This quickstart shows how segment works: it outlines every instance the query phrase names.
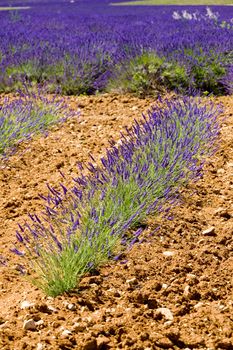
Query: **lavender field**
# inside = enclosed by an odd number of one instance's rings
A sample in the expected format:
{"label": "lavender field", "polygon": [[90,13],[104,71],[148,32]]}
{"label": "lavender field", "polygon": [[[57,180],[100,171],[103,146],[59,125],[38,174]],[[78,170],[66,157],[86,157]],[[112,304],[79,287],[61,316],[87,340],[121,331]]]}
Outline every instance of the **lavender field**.
{"label": "lavender field", "polygon": [[232,180],[233,158],[233,6],[149,6],[155,0],[145,0],[147,6],[128,6],[107,0],[1,0],[0,13],[0,350],[159,350],[164,349],[233,350],[233,305],[232,301],[233,241],[233,184]]}
{"label": "lavender field", "polygon": [[142,95],[169,90],[190,94],[197,90],[204,94],[212,93],[219,95],[232,93],[233,62],[232,7],[224,6],[200,7],[150,6],[145,7],[123,6],[109,6],[107,1],[92,1],[75,2],[59,1],[23,2],[18,4],[30,6],[27,10],[1,11],[0,46],[0,92],[10,92],[22,87],[22,81],[29,83],[46,85],[49,92],[59,91],[66,95],[89,94],[104,91],[127,91]]}
{"label": "lavender field", "polygon": [[[70,180],[70,186],[48,187],[48,196],[40,196],[45,201],[43,219],[36,214],[29,214],[30,223],[20,224],[16,234],[17,244],[10,250],[22,259],[37,275],[33,282],[47,294],[54,296],[74,288],[83,275],[113,257],[119,258],[126,245],[130,247],[141,240],[141,224],[148,214],[157,215],[163,213],[166,217],[171,207],[176,204],[180,187],[200,178],[206,157],[215,152],[219,131],[218,117],[222,108],[191,96],[231,95],[233,91],[233,15],[228,7],[179,7],[171,6],[143,7],[111,6],[105,1],[93,1],[86,2],[27,2],[28,9],[1,11],[0,44],[0,90],[1,94],[16,93],[17,98],[13,101],[5,99],[0,109],[0,153],[6,158],[17,149],[18,144],[34,135],[44,131],[57,122],[64,122],[75,114],[67,115],[62,101],[47,99],[43,94],[68,95],[98,95],[103,92],[116,93],[131,93],[141,98],[148,96],[157,97],[172,92],[178,96],[170,100],[158,98],[157,105],[121,135],[120,145],[112,141],[104,156],[98,163],[92,155],[86,167],[78,161],[77,176]],[[19,266],[22,273],[26,272],[24,264]],[[131,235],[126,234],[127,230],[134,230]]]}

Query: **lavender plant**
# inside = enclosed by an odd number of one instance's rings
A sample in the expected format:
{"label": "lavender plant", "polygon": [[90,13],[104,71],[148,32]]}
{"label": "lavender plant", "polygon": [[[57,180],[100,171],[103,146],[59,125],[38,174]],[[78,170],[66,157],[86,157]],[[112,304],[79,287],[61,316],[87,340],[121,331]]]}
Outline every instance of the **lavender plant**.
{"label": "lavender plant", "polygon": [[179,188],[190,180],[199,178],[206,155],[207,157],[215,150],[215,143],[219,130],[219,126],[216,119],[220,110],[209,103],[204,103],[197,99],[184,98],[179,100],[167,101],[162,101],[160,105],[152,108],[140,122],[135,121],[133,127],[122,135],[120,143],[111,142],[111,147],[107,151],[106,156],[102,158],[99,165],[93,164],[94,158],[87,165],[89,173],[85,174],[86,169],[79,163],[79,175],[69,189],[62,184],[60,191],[48,185],[49,191],[48,196],[42,198],[46,201],[44,214],[40,217],[35,214],[30,216],[30,222],[20,226],[16,234],[17,244],[12,251],[21,257],[26,269],[33,273],[31,281],[49,295],[55,296],[76,287],[82,275],[88,271],[97,267],[108,259],[118,255],[137,241],[141,240],[142,227],[130,234],[128,229],[136,227],[149,214],[156,215],[161,212],[169,210],[176,200]]}
{"label": "lavender plant", "polygon": [[123,62],[123,64],[117,66],[112,78],[108,84],[108,90],[115,90],[123,92],[131,92],[141,97],[151,94],[163,92],[166,89],[183,92],[189,88],[190,82],[189,84],[190,78],[186,69],[176,62],[166,60],[165,57],[160,57],[154,52],[149,52],[147,51],[129,61]]}
{"label": "lavender plant", "polygon": [[0,108],[0,157],[4,158],[13,153],[17,145],[21,142],[28,139],[33,135],[43,132],[52,125],[58,122],[64,121],[67,117],[64,116],[65,110],[65,106],[62,100],[60,99],[56,101],[54,98],[50,100],[39,94],[29,93],[20,95],[22,96],[12,100],[5,98],[2,105]]}

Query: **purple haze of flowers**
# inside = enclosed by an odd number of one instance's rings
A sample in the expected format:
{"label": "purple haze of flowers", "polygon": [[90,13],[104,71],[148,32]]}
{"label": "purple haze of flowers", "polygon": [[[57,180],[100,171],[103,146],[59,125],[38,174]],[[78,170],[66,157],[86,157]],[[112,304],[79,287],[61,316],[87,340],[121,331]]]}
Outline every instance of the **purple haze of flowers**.
{"label": "purple haze of flowers", "polygon": [[[4,11],[0,12],[1,25],[0,30],[0,90],[7,91],[18,87],[20,77],[25,77],[31,81],[42,82],[49,81],[52,89],[59,84],[65,94],[91,93],[104,89],[117,66],[147,51],[152,52],[161,57],[165,57],[168,63],[172,61],[182,65],[190,73],[194,67],[200,68],[204,65],[212,67],[213,71],[222,67],[223,84],[228,84],[230,77],[227,73],[228,65],[232,66],[232,61],[229,56],[232,52],[233,42],[232,27],[222,26],[222,21],[233,16],[232,6],[213,7],[213,12],[219,12],[218,20],[177,20],[172,17],[177,8],[173,6],[138,7],[108,7],[105,1],[93,1],[78,1],[73,4],[59,2],[34,4],[30,10],[19,13],[19,20],[12,22],[12,16]],[[190,12],[199,12],[200,16],[206,16],[206,7],[190,7],[186,6],[183,11]],[[218,67],[213,67],[216,60]],[[179,11],[184,8],[178,7]]]}
{"label": "purple haze of flowers", "polygon": [[[22,248],[28,261],[38,273],[44,284],[39,286],[47,292],[54,295],[75,287],[77,281],[90,267],[94,268],[112,256],[117,256],[127,247],[140,240],[141,233],[140,224],[148,214],[156,214],[161,212],[168,216],[169,208],[177,202],[178,191],[181,186],[191,180],[199,177],[204,163],[203,159],[214,151],[214,144],[219,132],[219,126],[216,118],[221,110],[210,103],[205,104],[199,99],[184,98],[170,101],[163,101],[149,111],[147,116],[143,116],[140,122],[135,121],[131,131],[127,129],[119,144],[114,144],[108,149],[105,157],[101,159],[102,167],[91,167],[90,175],[83,175],[83,167],[78,166],[81,173],[78,178],[74,180],[75,185],[69,190],[61,186],[61,193],[48,186],[50,192],[46,204],[45,220],[35,217],[31,218],[31,225],[20,226],[21,233],[17,232],[18,247]],[[139,226],[135,233],[129,234],[127,230]],[[59,203],[55,200],[59,193]],[[59,279],[59,289],[56,283]],[[26,241],[25,236],[30,237]]]}

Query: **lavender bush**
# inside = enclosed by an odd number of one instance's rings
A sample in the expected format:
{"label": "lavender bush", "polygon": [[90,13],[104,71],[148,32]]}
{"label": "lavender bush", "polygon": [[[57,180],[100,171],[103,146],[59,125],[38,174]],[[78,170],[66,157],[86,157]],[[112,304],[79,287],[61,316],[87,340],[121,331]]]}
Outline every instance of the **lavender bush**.
{"label": "lavender bush", "polygon": [[[79,164],[79,176],[73,179],[74,183],[67,189],[62,183],[60,190],[48,186],[49,190],[48,196],[42,198],[46,201],[44,213],[40,217],[35,214],[30,216],[30,224],[20,225],[16,235],[17,245],[11,250],[21,257],[24,271],[28,269],[32,273],[31,281],[49,295],[55,296],[76,287],[83,274],[105,262],[109,258],[117,256],[125,249],[141,239],[141,231],[140,224],[149,213],[154,215],[169,210],[169,206],[174,205],[180,187],[193,179],[197,179],[200,175],[205,158],[214,151],[219,128],[216,118],[220,111],[210,103],[205,104],[198,99],[184,98],[171,101],[162,101],[160,105],[153,108],[144,116],[140,122],[135,121],[131,130],[126,129],[119,143],[111,142],[111,147],[107,151],[106,156],[102,158],[100,164],[96,165],[94,158],[87,164],[88,174],[82,164]],[[130,227],[134,233],[129,233]]]}
{"label": "lavender bush", "polygon": [[21,97],[11,100],[5,98],[1,107],[0,105],[0,158],[5,158],[14,152],[16,147],[19,143],[28,139],[33,135],[44,131],[52,125],[58,122],[64,121],[67,117],[64,117],[65,106],[62,100],[55,101],[54,97],[51,101],[39,94],[30,93],[26,94],[22,94]]}
{"label": "lavender bush", "polygon": [[159,57],[156,53],[147,51],[141,55],[134,58],[129,61],[127,61],[115,68],[115,72],[107,85],[107,90],[114,90],[122,92],[130,92],[143,97],[150,94],[160,93],[166,90],[164,89],[175,90],[180,92],[184,92],[191,88],[190,83],[190,77],[185,67],[173,61],[169,62],[163,57]]}

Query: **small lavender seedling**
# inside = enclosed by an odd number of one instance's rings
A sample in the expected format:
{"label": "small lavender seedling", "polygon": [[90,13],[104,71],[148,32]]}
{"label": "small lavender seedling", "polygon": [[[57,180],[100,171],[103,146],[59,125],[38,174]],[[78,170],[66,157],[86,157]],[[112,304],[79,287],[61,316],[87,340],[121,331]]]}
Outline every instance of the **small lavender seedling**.
{"label": "small lavender seedling", "polygon": [[43,214],[44,220],[36,215],[30,216],[32,223],[20,228],[16,235],[19,247],[14,252],[29,264],[35,273],[34,283],[47,294],[54,296],[75,288],[83,274],[105,262],[109,258],[116,256],[134,243],[140,240],[141,228],[130,235],[127,230],[136,226],[150,214],[156,215],[162,212],[167,213],[175,201],[180,187],[199,177],[204,163],[204,159],[214,151],[215,143],[219,130],[219,126],[216,119],[220,110],[209,103],[204,103],[198,99],[185,98],[171,101],[163,101],[160,106],[152,108],[140,122],[135,121],[131,130],[126,129],[126,133],[122,135],[121,141],[118,145],[113,142],[105,157],[100,159],[102,164],[98,166],[88,163],[89,175],[84,175],[82,166],[79,165],[81,175],[74,179],[74,186],[68,190],[63,184],[60,191],[49,186],[48,198],[44,197],[47,203]]}
{"label": "small lavender seedling", "polygon": [[16,146],[21,142],[31,138],[31,136],[45,131],[51,126],[56,123],[66,120],[67,117],[64,116],[65,110],[64,104],[62,100],[57,101],[48,99],[38,94],[29,93],[26,95],[20,95],[22,96],[12,100],[5,99],[2,106],[0,106],[0,157],[6,157],[14,151]]}

